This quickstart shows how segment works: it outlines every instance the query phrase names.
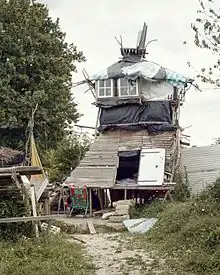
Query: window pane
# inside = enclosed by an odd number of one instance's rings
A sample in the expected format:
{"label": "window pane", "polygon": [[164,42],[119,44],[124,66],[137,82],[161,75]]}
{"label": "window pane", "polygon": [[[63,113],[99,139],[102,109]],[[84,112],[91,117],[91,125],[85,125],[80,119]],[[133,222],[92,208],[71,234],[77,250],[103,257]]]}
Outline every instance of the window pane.
{"label": "window pane", "polygon": [[129,91],[127,87],[122,87],[120,90],[120,92],[121,96],[125,96],[129,95]]}
{"label": "window pane", "polygon": [[99,87],[104,87],[104,80],[99,80]]}
{"label": "window pane", "polygon": [[111,88],[107,88],[105,89],[106,93],[106,96],[111,96]]}
{"label": "window pane", "polygon": [[106,82],[106,87],[111,87],[111,79],[107,79]]}
{"label": "window pane", "polygon": [[130,86],[129,93],[131,96],[136,95],[136,86]]}
{"label": "window pane", "polygon": [[120,86],[124,87],[128,86],[128,80],[125,78],[121,78],[120,81]]}
{"label": "window pane", "polygon": [[104,88],[99,88],[99,96],[105,96],[104,90],[105,92]]}

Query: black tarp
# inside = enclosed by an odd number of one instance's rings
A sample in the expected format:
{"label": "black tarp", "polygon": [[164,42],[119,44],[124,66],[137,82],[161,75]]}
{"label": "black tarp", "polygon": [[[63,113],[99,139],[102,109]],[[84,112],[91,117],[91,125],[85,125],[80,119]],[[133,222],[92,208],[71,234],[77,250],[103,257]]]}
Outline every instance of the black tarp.
{"label": "black tarp", "polygon": [[171,103],[168,101],[149,101],[141,105],[139,104],[128,104],[110,108],[102,108],[100,116],[100,124],[99,131],[103,131],[114,128],[118,128],[126,130],[132,130],[136,131],[139,130],[146,129],[150,132],[167,131],[171,131],[175,129],[172,125],[172,112]]}
{"label": "black tarp", "polygon": [[130,151],[120,151],[118,154],[119,157],[127,158],[131,157],[135,157],[140,155],[140,151],[138,150],[134,150]]}

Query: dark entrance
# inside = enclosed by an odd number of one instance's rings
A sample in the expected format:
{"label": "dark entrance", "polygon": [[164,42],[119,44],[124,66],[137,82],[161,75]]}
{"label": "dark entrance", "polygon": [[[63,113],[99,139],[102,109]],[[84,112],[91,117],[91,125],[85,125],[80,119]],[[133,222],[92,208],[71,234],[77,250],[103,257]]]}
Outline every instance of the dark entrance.
{"label": "dark entrance", "polygon": [[140,152],[139,150],[137,151],[123,151],[118,153],[119,157],[119,165],[117,171],[116,182],[117,182],[128,179],[137,182],[138,172],[139,168],[140,156]]}

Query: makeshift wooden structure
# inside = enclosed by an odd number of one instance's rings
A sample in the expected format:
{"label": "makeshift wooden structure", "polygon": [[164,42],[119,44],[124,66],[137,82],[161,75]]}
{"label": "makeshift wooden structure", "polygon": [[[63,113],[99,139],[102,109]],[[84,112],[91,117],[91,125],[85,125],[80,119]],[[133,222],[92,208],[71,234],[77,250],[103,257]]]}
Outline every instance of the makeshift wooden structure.
{"label": "makeshift wooden structure", "polygon": [[95,98],[94,104],[99,108],[95,132],[96,138],[82,161],[66,180],[65,184],[72,184],[78,186],[87,186],[90,194],[90,214],[92,210],[92,190],[99,189],[103,206],[106,201],[106,194],[110,193],[111,201],[119,200],[123,196],[124,198],[145,197],[145,200],[157,194],[166,198],[174,188],[174,177],[179,165],[181,137],[181,130],[179,123],[180,107],[183,103],[187,86],[193,81],[181,75],[145,59],[147,27],[145,23],[143,29],[139,34],[136,48],[124,48],[121,41],[121,49],[122,59],[96,75],[91,79],[84,73],[85,81],[77,84],[87,83]]}
{"label": "makeshift wooden structure", "polygon": [[[30,214],[36,218],[38,216],[37,205],[41,198],[48,184],[48,180],[43,169],[37,149],[35,143],[33,131],[34,121],[34,116],[36,109],[33,112],[28,126],[29,134],[26,146],[26,154],[9,148],[0,148],[0,196],[1,200],[11,200],[22,201],[28,204],[30,210]],[[35,227],[36,234],[38,237],[38,226],[36,222]],[[46,214],[50,214],[49,207],[47,208]],[[49,200],[49,198],[45,198],[44,203]]]}

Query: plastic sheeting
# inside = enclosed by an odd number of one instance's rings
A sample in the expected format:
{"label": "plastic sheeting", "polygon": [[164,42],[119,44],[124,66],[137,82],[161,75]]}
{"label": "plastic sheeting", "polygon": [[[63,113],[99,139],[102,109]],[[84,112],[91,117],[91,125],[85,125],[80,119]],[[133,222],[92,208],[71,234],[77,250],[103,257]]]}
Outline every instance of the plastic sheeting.
{"label": "plastic sheeting", "polygon": [[140,77],[147,80],[149,79],[160,80],[165,80],[171,84],[172,86],[179,87],[185,86],[187,82],[192,82],[193,81],[185,77],[180,74],[164,68],[158,64],[153,62],[147,61],[132,60],[128,59],[128,60],[123,59],[97,74],[93,76],[93,80],[97,80],[111,78],[117,78],[124,77],[131,78],[136,79],[134,78]]}
{"label": "plastic sheeting", "polygon": [[157,219],[156,218],[152,218],[146,219],[142,218],[144,219],[135,219],[127,220],[123,221],[124,226],[128,229],[129,232],[138,234],[145,233],[154,226],[154,225],[157,221]]}
{"label": "plastic sheeting", "polygon": [[[125,76],[138,77],[142,77],[146,79],[150,78],[151,79],[155,77],[161,68],[161,66],[155,63],[150,62],[146,61],[147,62],[141,62],[122,68],[122,72]],[[165,73],[162,77],[163,78],[165,77]]]}
{"label": "plastic sheeting", "polygon": [[142,96],[142,100],[145,101],[154,100],[154,101],[158,100],[159,101],[166,100],[173,95],[173,91],[174,89],[172,85],[166,81],[161,81],[149,80],[141,79],[140,82],[140,87]]}
{"label": "plastic sheeting", "polygon": [[133,151],[120,151],[118,154],[119,157],[127,158],[131,157],[135,157],[139,155],[140,155],[140,151],[136,150],[131,150]]}
{"label": "plastic sheeting", "polygon": [[150,101],[141,105],[137,104],[127,105],[123,105],[106,109],[102,109],[100,116],[100,122],[99,131],[104,131],[110,128],[119,128],[127,130],[135,130],[148,129],[149,132],[170,131],[174,130],[174,127],[172,125],[172,111],[171,106],[169,101]]}

